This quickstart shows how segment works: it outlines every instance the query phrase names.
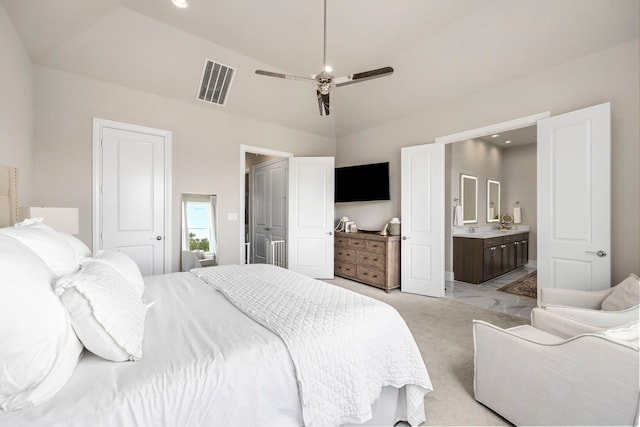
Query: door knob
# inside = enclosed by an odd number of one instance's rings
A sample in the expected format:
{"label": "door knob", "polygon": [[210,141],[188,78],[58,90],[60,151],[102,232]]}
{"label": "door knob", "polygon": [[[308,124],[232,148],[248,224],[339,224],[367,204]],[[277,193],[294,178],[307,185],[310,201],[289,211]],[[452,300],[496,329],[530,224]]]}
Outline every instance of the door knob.
{"label": "door knob", "polygon": [[402,236],[402,240],[407,240],[411,238],[407,236]]}
{"label": "door knob", "polygon": [[586,251],[586,253],[592,254],[596,254],[597,256],[603,258],[604,256],[605,258],[607,254],[606,251],[602,250],[598,250],[597,252],[595,251]]}
{"label": "door knob", "polygon": [[162,236],[157,236],[156,239],[157,240],[159,241],[162,240]]}
{"label": "door knob", "polygon": [[333,236],[333,232],[331,231],[327,233],[325,233],[331,236],[332,234]]}

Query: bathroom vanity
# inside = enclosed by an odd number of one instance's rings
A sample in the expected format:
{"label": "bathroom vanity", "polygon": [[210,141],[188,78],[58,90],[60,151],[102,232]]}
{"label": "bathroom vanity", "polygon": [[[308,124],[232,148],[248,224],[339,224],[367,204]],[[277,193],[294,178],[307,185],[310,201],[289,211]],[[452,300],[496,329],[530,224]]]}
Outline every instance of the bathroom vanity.
{"label": "bathroom vanity", "polygon": [[523,266],[528,262],[529,238],[528,230],[515,229],[517,230],[502,230],[474,232],[455,233],[453,239],[453,267],[455,280],[476,284],[484,282]]}

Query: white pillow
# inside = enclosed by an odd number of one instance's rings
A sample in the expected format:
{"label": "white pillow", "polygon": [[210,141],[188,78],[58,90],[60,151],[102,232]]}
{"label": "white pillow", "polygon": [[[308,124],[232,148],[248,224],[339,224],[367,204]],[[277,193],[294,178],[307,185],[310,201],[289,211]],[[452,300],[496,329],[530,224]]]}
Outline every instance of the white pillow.
{"label": "white pillow", "polygon": [[56,280],[55,291],[61,298],[70,315],[74,330],[86,348],[100,357],[113,361],[139,360],[142,356],[142,346],[144,335],[144,325],[147,309],[136,289],[121,275],[105,262],[85,262],[78,272],[60,277]]}
{"label": "white pillow", "polygon": [[44,223],[44,218],[40,217],[33,218],[28,218],[15,224],[16,227],[35,227],[53,231],[71,246],[77,259],[91,256],[92,252],[85,243],[71,234],[58,230],[56,230]]}
{"label": "white pillow", "polygon": [[640,304],[640,279],[634,274],[630,274],[626,279],[614,287],[610,294],[603,301],[601,305],[601,309],[607,311],[616,311],[625,310]]}
{"label": "white pillow", "polygon": [[80,259],[87,257],[91,257],[92,253],[91,251],[85,243],[76,237],[72,235],[62,231],[56,230],[57,234],[65,240],[72,248],[77,261],[79,262]]}
{"label": "white pillow", "polygon": [[46,226],[39,225],[32,219],[29,225],[17,225],[13,227],[0,228],[0,233],[14,238],[22,243],[38,255],[53,272],[58,276],[79,270],[79,259],[75,255],[73,248],[54,230]]}
{"label": "white pillow", "polygon": [[40,404],[55,395],[64,385],[72,374],[82,351],[82,347],[71,327],[69,316],[62,304],[51,288],[55,275],[35,253],[12,237],[0,234],[0,406],[4,411],[19,409]]}
{"label": "white pillow", "polygon": [[137,264],[127,255],[125,253],[113,250],[102,250],[97,253],[95,257],[81,260],[81,265],[92,262],[101,262],[111,267],[121,275],[134,287],[139,296],[143,295],[145,289],[144,280]]}

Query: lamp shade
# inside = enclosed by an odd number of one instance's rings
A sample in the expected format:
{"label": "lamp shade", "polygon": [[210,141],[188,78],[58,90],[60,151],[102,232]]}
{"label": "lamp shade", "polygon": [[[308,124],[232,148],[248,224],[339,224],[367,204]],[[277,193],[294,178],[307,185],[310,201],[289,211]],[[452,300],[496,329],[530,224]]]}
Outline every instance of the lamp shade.
{"label": "lamp shade", "polygon": [[56,230],[65,232],[74,235],[79,234],[79,212],[78,208],[48,207],[27,207],[25,208],[20,208],[20,220],[23,220],[27,218],[35,218],[39,217],[43,218],[43,222],[50,227]]}

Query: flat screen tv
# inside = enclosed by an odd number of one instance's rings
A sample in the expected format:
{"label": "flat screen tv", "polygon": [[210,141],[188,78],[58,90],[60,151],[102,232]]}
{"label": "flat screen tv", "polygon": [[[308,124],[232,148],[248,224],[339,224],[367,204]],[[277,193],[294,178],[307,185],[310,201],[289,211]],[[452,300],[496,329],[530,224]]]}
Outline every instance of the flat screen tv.
{"label": "flat screen tv", "polygon": [[335,202],[375,201],[380,200],[390,200],[389,181],[389,162],[370,164],[336,168],[335,171]]}

